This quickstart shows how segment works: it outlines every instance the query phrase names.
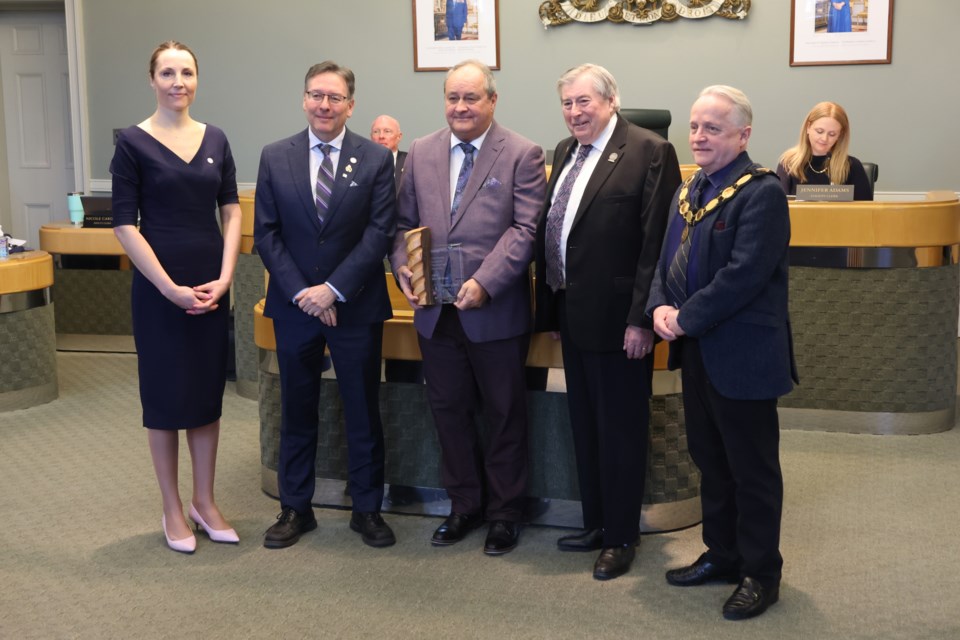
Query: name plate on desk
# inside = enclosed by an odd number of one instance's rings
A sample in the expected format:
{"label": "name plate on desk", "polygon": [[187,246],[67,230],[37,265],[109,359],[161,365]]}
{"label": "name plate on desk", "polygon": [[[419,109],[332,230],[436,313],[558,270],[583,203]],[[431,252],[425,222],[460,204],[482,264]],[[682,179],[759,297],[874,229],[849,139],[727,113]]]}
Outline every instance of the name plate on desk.
{"label": "name plate on desk", "polygon": [[801,201],[818,201],[841,202],[849,202],[854,200],[854,185],[827,185],[799,184],[796,189],[796,200]]}
{"label": "name plate on desk", "polygon": [[84,209],[83,220],[83,228],[110,228],[113,226],[112,205],[112,201],[110,197],[98,196],[81,196],[81,201]]}

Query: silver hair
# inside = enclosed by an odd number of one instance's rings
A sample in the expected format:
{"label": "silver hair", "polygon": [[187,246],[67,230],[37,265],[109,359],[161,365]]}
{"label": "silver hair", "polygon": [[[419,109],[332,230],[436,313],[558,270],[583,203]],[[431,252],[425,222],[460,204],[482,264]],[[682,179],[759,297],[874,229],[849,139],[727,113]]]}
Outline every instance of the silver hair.
{"label": "silver hair", "polygon": [[444,92],[446,92],[446,83],[453,73],[464,67],[471,66],[480,70],[484,78],[484,89],[488,98],[492,98],[497,93],[495,79],[491,70],[487,65],[476,59],[470,59],[459,62],[449,69],[445,77],[444,84]]}
{"label": "silver hair", "polygon": [[705,88],[701,91],[698,97],[703,97],[709,95],[719,96],[725,98],[733,105],[738,125],[743,127],[752,125],[752,107],[750,102],[746,95],[738,89],[727,85],[713,85]]}
{"label": "silver hair", "polygon": [[567,71],[557,80],[557,90],[559,95],[564,87],[574,82],[583,75],[588,75],[592,81],[594,90],[605,99],[612,99],[612,103],[615,110],[620,111],[620,93],[616,80],[608,70],[602,66],[590,63],[585,63]]}

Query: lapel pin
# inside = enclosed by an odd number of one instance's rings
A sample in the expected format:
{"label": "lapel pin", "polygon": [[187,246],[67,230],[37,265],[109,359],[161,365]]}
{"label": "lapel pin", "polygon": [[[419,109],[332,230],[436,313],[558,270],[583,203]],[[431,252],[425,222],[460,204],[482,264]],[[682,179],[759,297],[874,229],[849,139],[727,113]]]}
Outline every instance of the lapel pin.
{"label": "lapel pin", "polygon": [[617,153],[615,152],[614,152],[610,154],[608,158],[608,162],[612,163],[616,162],[617,158],[619,157]]}
{"label": "lapel pin", "polygon": [[214,164],[214,161],[212,157],[208,157],[206,160],[208,164]]}
{"label": "lapel pin", "polygon": [[350,159],[350,163],[357,163],[357,159],[355,157],[351,157]]}
{"label": "lapel pin", "polygon": [[345,173],[343,175],[342,173],[342,178],[347,178],[349,174]]}
{"label": "lapel pin", "polygon": [[351,165],[347,165],[344,170],[348,173],[352,172],[352,167]]}

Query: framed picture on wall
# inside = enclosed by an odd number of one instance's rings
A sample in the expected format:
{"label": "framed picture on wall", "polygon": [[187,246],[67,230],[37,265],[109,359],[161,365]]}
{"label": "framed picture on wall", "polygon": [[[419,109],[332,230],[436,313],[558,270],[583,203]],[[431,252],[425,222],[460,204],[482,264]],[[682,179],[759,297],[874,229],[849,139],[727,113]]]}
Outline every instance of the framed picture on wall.
{"label": "framed picture on wall", "polygon": [[477,59],[494,69],[500,69],[498,0],[412,0],[414,23],[414,71],[444,71],[466,59]]}
{"label": "framed picture on wall", "polygon": [[790,66],[870,64],[890,64],[892,59],[892,32],[894,0],[791,0]]}

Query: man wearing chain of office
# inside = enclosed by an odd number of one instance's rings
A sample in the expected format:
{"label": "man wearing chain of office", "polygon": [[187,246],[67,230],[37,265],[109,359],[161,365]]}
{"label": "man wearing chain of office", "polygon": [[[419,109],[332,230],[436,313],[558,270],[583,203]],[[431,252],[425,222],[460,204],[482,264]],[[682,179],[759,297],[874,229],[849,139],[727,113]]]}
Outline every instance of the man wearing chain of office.
{"label": "man wearing chain of office", "polygon": [[788,314],[788,252],[790,225],[787,201],[772,172],[753,163],[745,149],[752,131],[752,108],[745,94],[731,86],[715,85],[703,90],[691,109],[689,139],[692,155],[700,170],[684,182],[671,205],[670,220],[647,305],[656,334],[670,342],[669,369],[682,368],[683,400],[689,451],[701,472],[702,537],[707,550],[693,564],[666,572],[667,583],[677,586],[693,586],[716,581],[739,584],[722,608],[724,618],[735,620],[758,616],[778,600],[783,561],[779,549],[783,491],[779,454],[778,397],[789,392],[797,379]]}

